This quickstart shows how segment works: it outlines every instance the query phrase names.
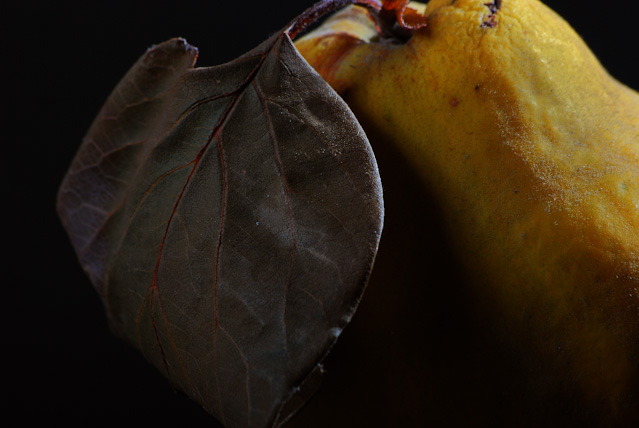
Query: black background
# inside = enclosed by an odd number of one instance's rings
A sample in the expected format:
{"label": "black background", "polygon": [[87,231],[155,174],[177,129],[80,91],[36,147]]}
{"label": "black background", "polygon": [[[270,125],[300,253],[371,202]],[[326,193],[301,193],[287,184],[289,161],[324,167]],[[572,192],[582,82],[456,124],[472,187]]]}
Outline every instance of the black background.
{"label": "black background", "polygon": [[[3,365],[2,404],[22,422],[45,417],[52,423],[85,423],[91,426],[118,426],[123,422],[146,424],[177,421],[183,426],[216,426],[216,422],[197,405],[172,390],[167,381],[136,352],[109,334],[100,300],[85,276],[55,215],[55,194],[68,165],[90,123],[114,85],[148,46],[179,35],[200,49],[199,66],[206,66],[228,61],[258,44],[314,2],[310,0],[298,1],[119,1],[97,2],[46,1],[3,2],[2,68],[3,72],[2,205],[5,256],[2,266],[3,291],[2,312],[5,318],[1,344],[6,361]],[[639,55],[636,17],[637,7],[634,1],[601,2],[548,0],[548,4],[574,26],[613,76],[635,89],[639,89]]]}

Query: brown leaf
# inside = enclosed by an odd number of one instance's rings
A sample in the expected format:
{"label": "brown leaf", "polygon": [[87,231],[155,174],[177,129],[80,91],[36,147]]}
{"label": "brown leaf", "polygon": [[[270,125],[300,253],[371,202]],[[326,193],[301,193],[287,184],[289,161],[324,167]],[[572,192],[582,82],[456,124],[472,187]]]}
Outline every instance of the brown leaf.
{"label": "brown leaf", "polygon": [[229,427],[270,426],[282,423],[294,408],[283,407],[311,372],[317,372],[320,363],[354,313],[369,275],[380,238],[383,212],[380,181],[374,157],[364,133],[349,108],[298,54],[286,33],[280,32],[251,52],[230,63],[210,68],[193,68],[198,51],[178,38],[149,49],[115,88],[87,134],[58,193],[58,210],[82,265],[103,299],[112,330],[136,347],[179,388]]}

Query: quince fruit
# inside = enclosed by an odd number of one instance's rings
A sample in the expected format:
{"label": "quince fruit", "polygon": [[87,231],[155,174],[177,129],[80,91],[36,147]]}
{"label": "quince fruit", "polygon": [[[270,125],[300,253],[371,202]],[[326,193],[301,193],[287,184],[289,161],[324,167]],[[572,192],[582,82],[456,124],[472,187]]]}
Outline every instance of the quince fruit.
{"label": "quince fruit", "polygon": [[[424,9],[428,25],[405,40],[394,40],[381,32],[378,23],[363,7],[346,8],[295,43],[304,57],[344,98],[364,127],[377,154],[386,195],[386,225],[371,283],[352,326],[354,336],[365,322],[377,329],[377,346],[385,342],[389,376],[381,381],[392,394],[379,402],[391,408],[388,423],[398,426],[607,426],[639,426],[639,94],[611,77],[576,33],[561,17],[536,0],[431,0]],[[402,352],[392,345],[410,328],[409,350]],[[371,365],[384,364],[369,345]],[[313,418],[313,401],[299,417]],[[417,300],[423,307],[410,309]]]}

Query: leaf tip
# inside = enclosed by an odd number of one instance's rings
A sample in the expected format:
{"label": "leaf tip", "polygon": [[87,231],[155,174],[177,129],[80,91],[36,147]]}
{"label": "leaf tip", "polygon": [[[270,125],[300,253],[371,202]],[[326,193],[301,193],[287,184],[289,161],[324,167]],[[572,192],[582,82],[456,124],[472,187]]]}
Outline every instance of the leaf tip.
{"label": "leaf tip", "polygon": [[185,60],[188,67],[194,66],[199,54],[198,48],[189,44],[184,38],[177,37],[168,40],[159,44],[150,46],[145,53],[143,57],[143,63],[147,66],[166,64],[174,62],[179,58]]}

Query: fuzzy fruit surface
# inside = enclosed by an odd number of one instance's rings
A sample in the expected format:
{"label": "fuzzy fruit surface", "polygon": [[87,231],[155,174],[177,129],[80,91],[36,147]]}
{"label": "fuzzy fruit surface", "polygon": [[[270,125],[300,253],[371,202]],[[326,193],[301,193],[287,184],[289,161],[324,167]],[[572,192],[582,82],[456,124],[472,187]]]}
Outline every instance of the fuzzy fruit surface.
{"label": "fuzzy fruit surface", "polygon": [[[565,399],[566,414],[576,414],[594,425],[631,426],[639,422],[639,94],[611,77],[568,23],[537,0],[506,0],[490,3],[485,0],[432,0],[426,7],[428,26],[414,34],[404,45],[381,40],[374,34],[374,24],[363,9],[349,8],[297,42],[297,47],[311,65],[343,96],[365,128],[375,149],[385,145],[397,149],[422,182],[442,215],[442,223],[422,226],[443,228],[481,314],[490,319],[490,325],[515,351],[526,377],[521,393],[538,401]],[[523,406],[525,411],[543,411],[553,406],[539,403]],[[429,282],[427,270],[419,281]],[[455,286],[441,281],[439,287]]]}

